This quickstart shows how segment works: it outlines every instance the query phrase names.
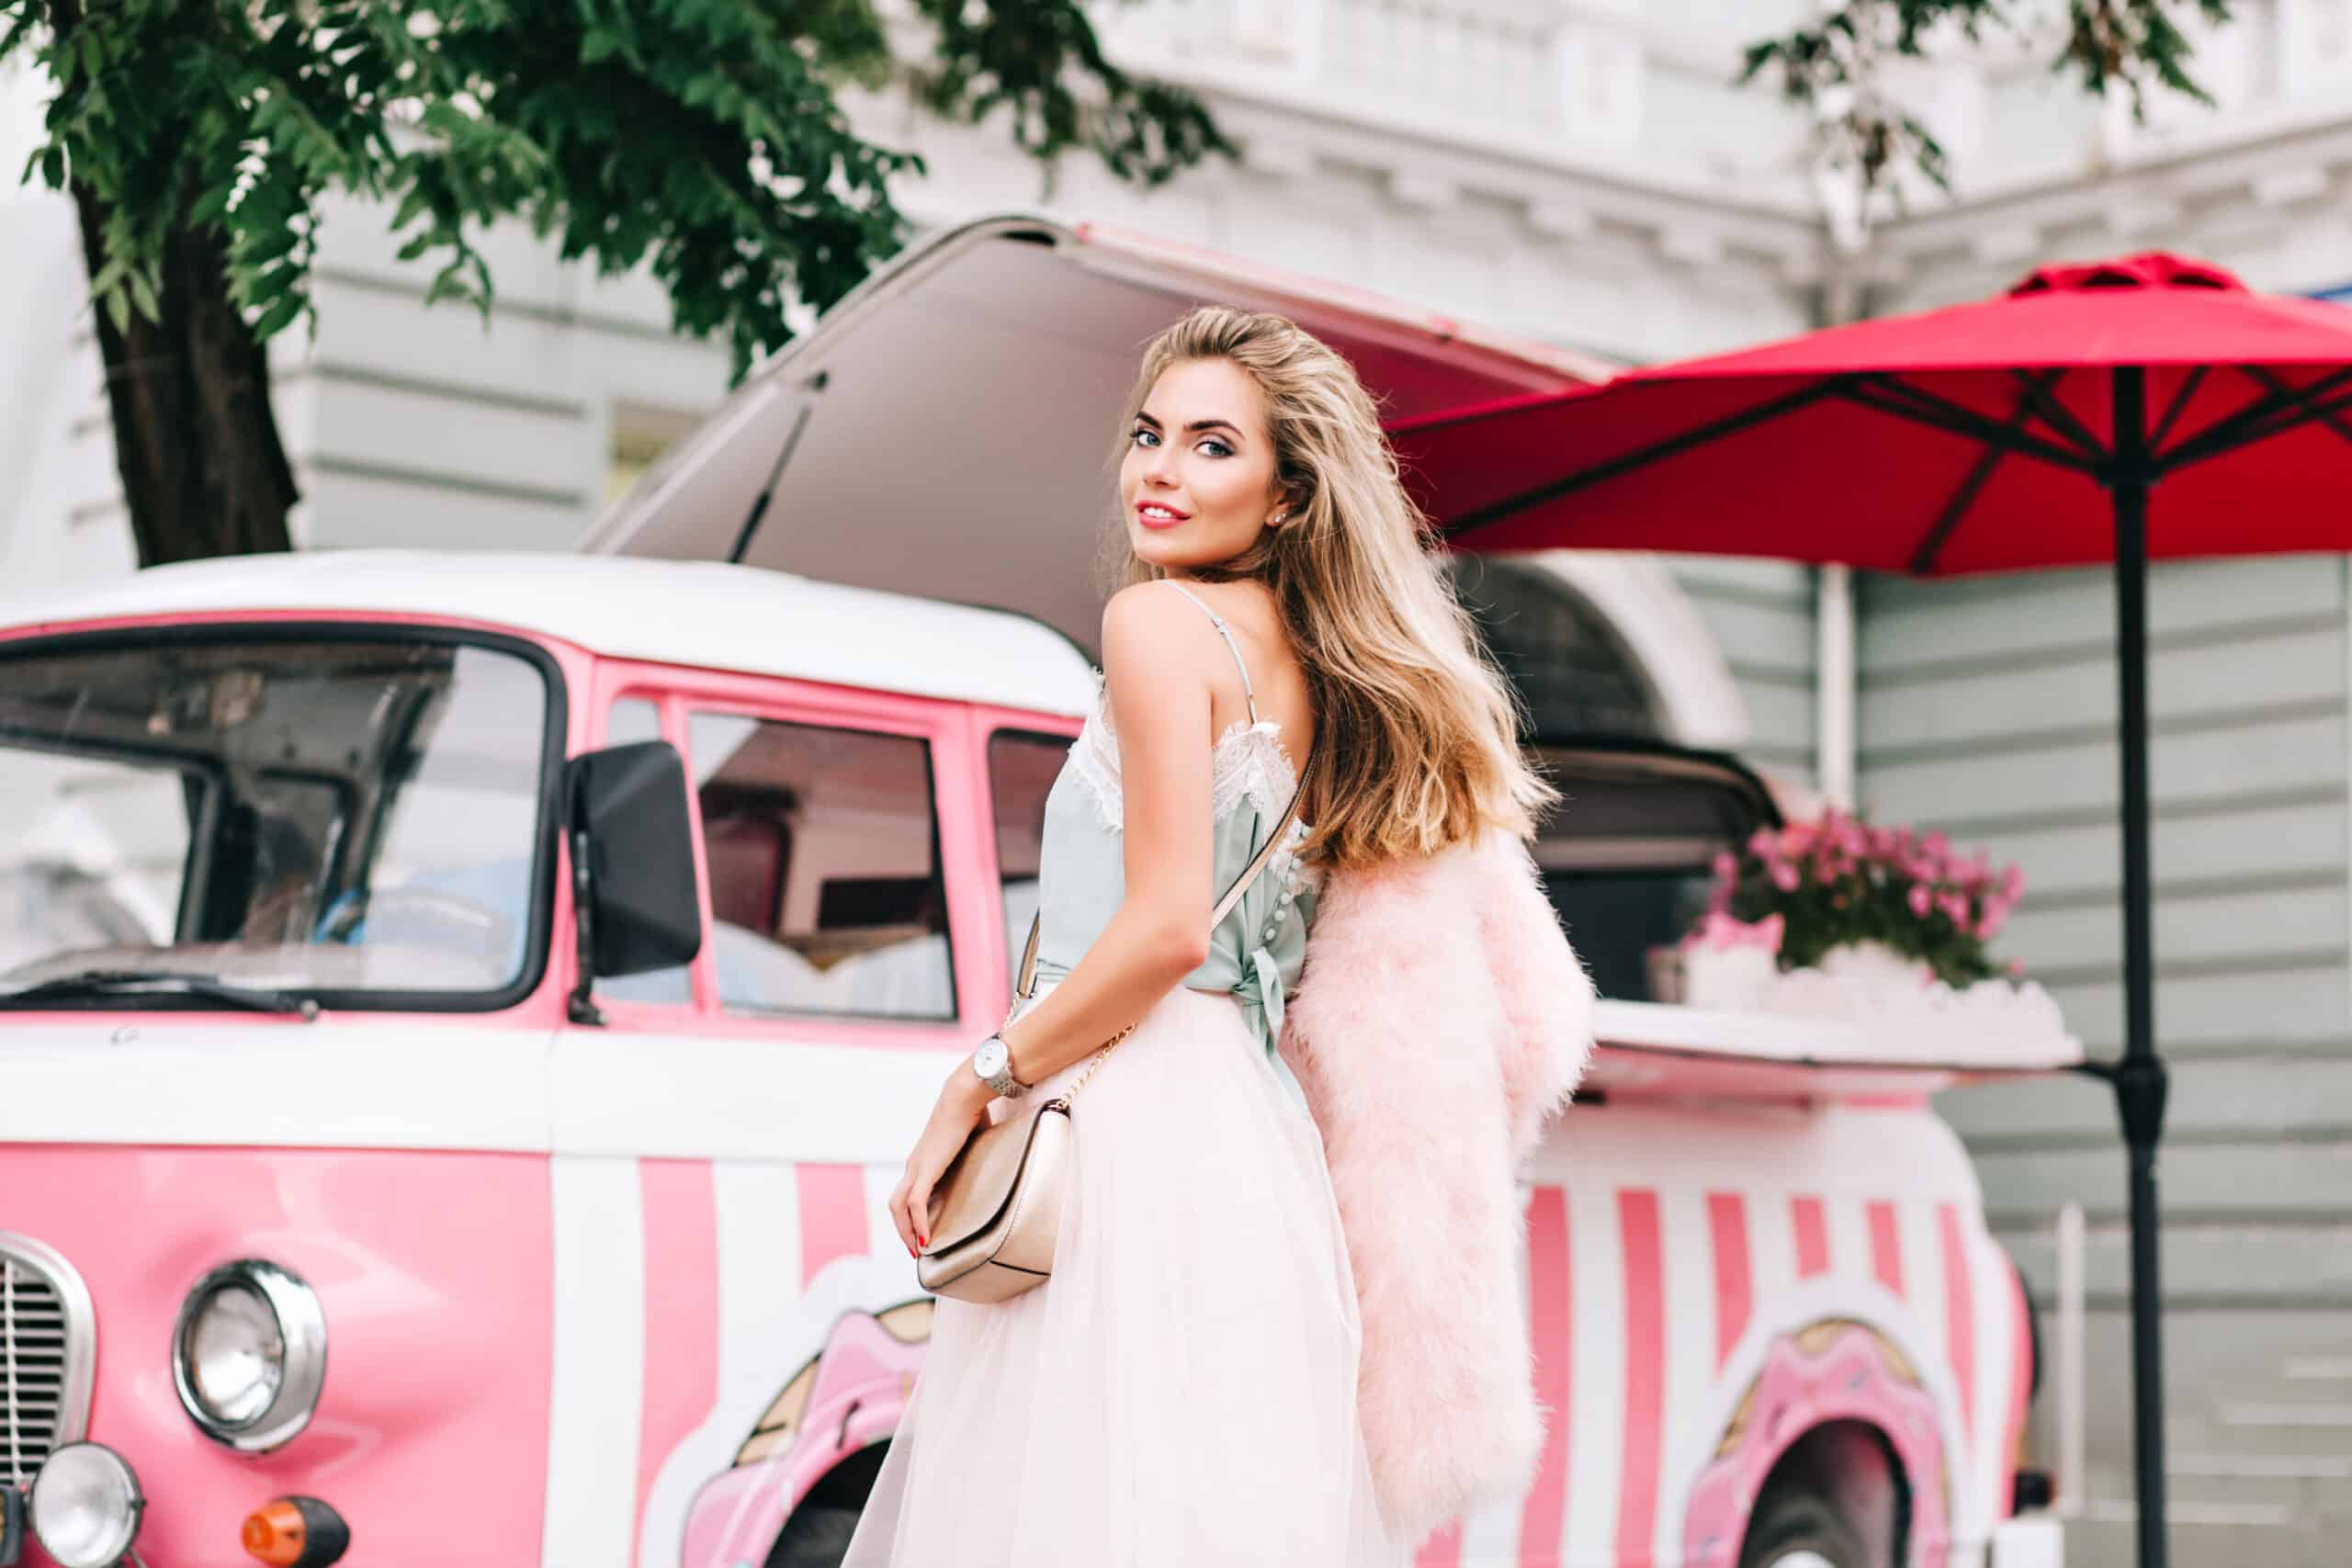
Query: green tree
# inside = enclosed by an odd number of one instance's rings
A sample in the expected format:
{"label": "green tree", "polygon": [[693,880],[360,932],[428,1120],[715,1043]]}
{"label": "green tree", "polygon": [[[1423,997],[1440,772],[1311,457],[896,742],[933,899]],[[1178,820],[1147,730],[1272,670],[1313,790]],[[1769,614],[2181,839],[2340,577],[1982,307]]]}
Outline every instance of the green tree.
{"label": "green tree", "polygon": [[[1973,45],[1996,28],[2031,38],[2051,18],[2049,6],[2030,0],[1846,0],[1801,28],[1751,44],[1745,52],[1741,81],[1771,74],[1784,99],[1819,111],[1820,152],[1858,179],[1866,202],[1903,167],[1916,167],[1940,189],[1950,180],[1945,152],[1926,125],[1884,95],[1876,78],[1877,65],[1889,55],[1921,58],[1953,38]],[[2143,117],[2151,89],[2177,92],[2210,105],[2212,100],[2188,72],[2192,50],[2181,23],[2194,14],[2215,25],[2230,20],[2230,0],[2065,0],[2062,24],[2052,30],[2052,69],[2074,74],[2086,94],[2101,97],[2119,92],[2128,96],[2135,118]]]}
{"label": "green tree", "polygon": [[[476,243],[493,220],[519,217],[605,274],[646,265],[669,293],[678,331],[729,342],[737,371],[788,339],[787,305],[829,306],[904,241],[887,183],[922,163],[854,135],[835,96],[845,85],[881,86],[899,73],[868,0],[0,0],[0,61],[30,52],[51,87],[43,140],[25,174],[71,195],[78,210],[122,482],[141,563],[288,547],[287,514],[298,493],[271,411],[265,341],[312,314],[309,287],[324,193],[342,190],[385,202],[406,256],[438,262],[431,293],[490,307],[492,278]],[[1044,162],[1073,151],[1099,157],[1118,178],[1150,186],[1230,147],[1196,99],[1168,85],[1130,78],[1106,61],[1079,0],[913,0],[933,46],[911,69],[911,89],[929,109],[954,120],[1001,122],[1019,146]]]}

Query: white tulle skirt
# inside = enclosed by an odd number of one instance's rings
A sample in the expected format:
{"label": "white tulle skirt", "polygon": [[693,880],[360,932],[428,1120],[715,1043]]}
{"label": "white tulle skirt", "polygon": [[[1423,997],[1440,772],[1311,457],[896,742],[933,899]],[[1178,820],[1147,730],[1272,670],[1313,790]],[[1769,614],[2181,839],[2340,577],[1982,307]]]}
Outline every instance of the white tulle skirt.
{"label": "white tulle skirt", "polygon": [[[1401,1568],[1410,1548],[1385,1536],[1377,1513],[1355,1407],[1359,1326],[1345,1245],[1316,1124],[1286,1092],[1231,998],[1178,989],[1155,1006],[1073,1100],[1076,1165],[1049,1281],[1003,1304],[939,1300],[924,1365],[843,1562],[854,1568]],[[1083,1061],[1030,1091],[1049,1097],[1083,1068]]]}

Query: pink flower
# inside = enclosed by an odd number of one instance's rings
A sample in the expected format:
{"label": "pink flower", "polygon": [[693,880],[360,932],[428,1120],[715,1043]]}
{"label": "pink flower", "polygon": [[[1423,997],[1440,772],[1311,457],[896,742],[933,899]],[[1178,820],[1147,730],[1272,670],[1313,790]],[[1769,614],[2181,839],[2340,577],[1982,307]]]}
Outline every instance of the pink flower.
{"label": "pink flower", "polygon": [[1937,908],[1957,927],[1965,928],[1970,915],[1969,901],[1965,896],[1956,891],[1947,891],[1938,896],[1936,902]]}
{"label": "pink flower", "polygon": [[1907,893],[1907,903],[1914,915],[1924,919],[1929,915],[1931,908],[1931,895],[1928,887],[1923,883],[1915,882]]}
{"label": "pink flower", "polygon": [[1759,828],[1752,835],[1747,845],[1747,852],[1769,863],[1777,857],[1779,846],[1777,836],[1769,828]]}
{"label": "pink flower", "polygon": [[1814,844],[1816,836],[1814,825],[1802,821],[1788,823],[1781,831],[1780,841],[1782,852],[1790,855],[1800,855]]}
{"label": "pink flower", "polygon": [[2022,959],[2012,959],[2007,966],[2007,973],[2010,978],[2021,978],[2026,974],[2026,964]]}
{"label": "pink flower", "polygon": [[1726,950],[1746,946],[1754,946],[1774,953],[1779,952],[1784,931],[1783,919],[1776,914],[1756,922],[1742,922],[1725,913],[1709,913],[1685,939],[1686,944],[1701,944],[1715,950]]}
{"label": "pink flower", "polygon": [[2021,893],[2024,882],[2021,865],[2013,862],[2004,869],[2000,885],[2003,897],[2012,904]]}
{"label": "pink flower", "polygon": [[1797,866],[1791,862],[1781,861],[1772,866],[1770,874],[1774,885],[1782,892],[1795,893],[1800,884],[1801,876]]}
{"label": "pink flower", "polygon": [[1717,852],[1712,862],[1712,874],[1720,880],[1729,881],[1736,877],[1737,859],[1730,850]]}

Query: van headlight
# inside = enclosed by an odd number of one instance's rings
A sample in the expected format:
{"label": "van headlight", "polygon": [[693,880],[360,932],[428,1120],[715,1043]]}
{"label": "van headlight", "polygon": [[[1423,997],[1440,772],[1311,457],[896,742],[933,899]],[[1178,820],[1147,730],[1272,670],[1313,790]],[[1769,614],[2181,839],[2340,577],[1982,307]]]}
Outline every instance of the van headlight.
{"label": "van headlight", "polygon": [[298,1276],[265,1259],[241,1259],[214,1269],[197,1281],[181,1306],[174,1335],[172,1359],[175,1385],[183,1406],[206,1435],[242,1452],[261,1452],[278,1447],[299,1434],[311,1418],[322,1388],[325,1364],[325,1323],[316,1294]]}
{"label": "van headlight", "polygon": [[128,1462],[112,1450],[94,1442],[80,1441],[62,1446],[50,1454],[35,1477],[29,1500],[32,1531],[49,1556],[62,1568],[109,1568],[130,1551],[139,1531],[144,1501],[137,1478]]}

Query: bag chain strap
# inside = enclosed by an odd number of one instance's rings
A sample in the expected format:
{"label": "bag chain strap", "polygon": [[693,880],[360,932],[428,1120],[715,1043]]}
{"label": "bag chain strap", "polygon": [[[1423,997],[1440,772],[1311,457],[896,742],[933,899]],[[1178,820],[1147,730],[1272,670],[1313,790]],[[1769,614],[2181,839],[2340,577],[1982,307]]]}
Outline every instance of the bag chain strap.
{"label": "bag chain strap", "polygon": [[[1316,761],[1316,748],[1310,746],[1290,802],[1263,845],[1216,906],[1208,926],[1213,934],[1268,864],[1300,810]],[[1035,916],[1024,948],[1014,1001],[1004,1021],[1008,1026],[1034,992],[1036,953],[1042,919],[1042,913]],[[1042,1110],[1057,1105],[1066,1108],[1114,1047],[1135,1031],[1136,1024],[1131,1022],[1115,1032],[1097,1049],[1085,1070]]]}

